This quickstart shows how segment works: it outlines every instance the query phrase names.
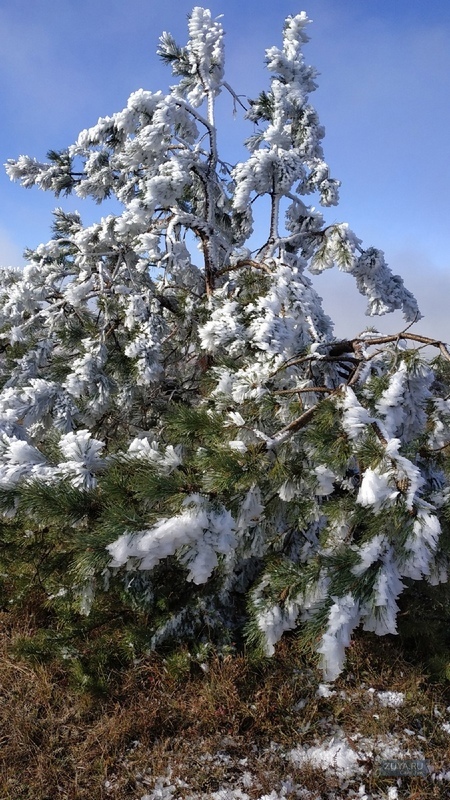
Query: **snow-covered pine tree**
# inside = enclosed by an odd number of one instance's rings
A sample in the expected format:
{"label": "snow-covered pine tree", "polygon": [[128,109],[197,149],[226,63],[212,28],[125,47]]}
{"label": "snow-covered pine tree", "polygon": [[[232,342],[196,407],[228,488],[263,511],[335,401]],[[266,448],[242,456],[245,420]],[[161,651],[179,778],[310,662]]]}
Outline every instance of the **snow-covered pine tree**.
{"label": "snow-covered pine tree", "polygon": [[[303,61],[309,19],[304,12],[285,21],[282,45],[266,52],[271,87],[247,105],[249,158],[231,168],[222,150],[214,115],[217,96],[225,91],[234,105],[243,105],[224,78],[223,28],[206,9],[195,7],[190,17],[188,45],[181,48],[167,32],[161,36],[159,54],[179,80],[167,94],[140,90],[131,95],[125,109],[83,131],[68,150],[49,153],[47,164],[25,156],[7,164],[8,175],[23,185],[98,201],[115,198],[121,210],[85,227],[79,214],[56,209],[52,240],[27,253],[27,267],[1,271],[0,496],[2,512],[2,572],[20,595],[38,582],[52,605],[78,603],[82,613],[109,602],[146,609],[149,643],[154,647],[171,637],[235,638],[246,625],[249,640],[260,640],[269,654],[285,631],[296,628],[314,642],[326,678],[334,679],[342,669],[345,648],[358,625],[377,634],[396,633],[397,599],[408,580],[447,581],[448,556],[450,405],[448,397],[448,351],[439,341],[436,361],[423,357],[424,338],[407,330],[389,337],[368,331],[347,342],[338,340],[308,275],[334,266],[353,275],[371,316],[402,308],[408,326],[420,317],[416,301],[376,248],[365,249],[346,224],[329,224],[304,199],[313,194],[324,207],[337,205],[339,183],[331,178],[321,147],[324,131],[309,100],[317,73]],[[260,197],[270,201],[265,240],[253,252],[247,247]]]}

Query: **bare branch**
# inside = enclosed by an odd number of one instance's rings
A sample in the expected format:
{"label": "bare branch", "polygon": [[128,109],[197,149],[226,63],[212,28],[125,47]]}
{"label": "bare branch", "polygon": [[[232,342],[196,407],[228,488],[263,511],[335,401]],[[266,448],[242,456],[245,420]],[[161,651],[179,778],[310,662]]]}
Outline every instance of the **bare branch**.
{"label": "bare branch", "polygon": [[234,264],[220,270],[215,275],[220,276],[229,272],[236,271],[246,266],[249,266],[256,269],[260,269],[270,275],[272,274],[270,269],[264,262],[260,262],[250,259],[241,259]]}
{"label": "bare branch", "polygon": [[[330,398],[324,398],[308,409],[302,414],[277,433],[268,444],[268,449],[273,449],[283,444],[292,435],[296,433],[307,425],[312,420],[317,409],[324,401]],[[344,386],[344,384],[334,390],[330,391],[330,397],[340,395]]]}
{"label": "bare branch", "polygon": [[274,391],[274,394],[279,395],[286,395],[306,393],[332,393],[334,390],[328,387],[322,386],[316,387],[309,387],[289,389]]}
{"label": "bare branch", "polygon": [[380,344],[397,343],[403,339],[420,343],[424,345],[435,347],[439,349],[446,360],[450,360],[450,352],[447,345],[440,340],[430,338],[422,335],[409,333],[405,331],[393,335],[377,336],[372,338],[361,337],[357,337],[349,341],[352,344],[364,344],[370,346]]}
{"label": "bare branch", "polygon": [[222,84],[225,89],[229,92],[233,99],[235,103],[235,104],[239,104],[244,111],[247,112],[248,108],[247,107],[241,100],[239,96],[235,92],[229,84],[225,81],[223,81]]}

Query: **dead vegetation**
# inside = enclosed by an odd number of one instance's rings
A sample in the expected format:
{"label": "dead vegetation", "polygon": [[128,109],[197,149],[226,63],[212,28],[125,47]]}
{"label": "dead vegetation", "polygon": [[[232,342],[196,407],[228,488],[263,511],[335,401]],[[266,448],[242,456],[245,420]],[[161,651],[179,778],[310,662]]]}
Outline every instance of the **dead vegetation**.
{"label": "dead vegetation", "polygon": [[[403,778],[400,797],[433,798],[450,797],[450,781],[441,778],[450,768],[450,694],[447,683],[429,682],[419,666],[406,659],[394,637],[361,636],[350,649],[347,669],[335,686],[323,687],[319,674],[300,653],[294,636],[282,642],[274,659],[256,662],[244,655],[213,655],[200,664],[185,649],[165,658],[153,654],[142,657],[128,667],[108,674],[108,692],[98,693],[76,681],[69,660],[28,661],[15,655],[15,642],[36,633],[36,618],[29,612],[6,611],[0,615],[0,800],[140,800],[144,797],[208,798],[228,787],[231,798],[238,787],[251,800],[275,792],[276,797],[313,799],[355,797],[362,783],[369,798],[387,797],[387,787],[396,786],[395,779],[379,777],[377,766],[377,743],[382,758],[384,741],[396,741],[404,753],[420,751],[435,773],[427,778]],[[296,765],[289,754],[292,750],[332,740],[338,734],[359,755],[362,773],[344,781],[337,768],[324,771],[316,765]],[[403,693],[404,701],[400,706],[382,705],[377,699],[379,692]]]}

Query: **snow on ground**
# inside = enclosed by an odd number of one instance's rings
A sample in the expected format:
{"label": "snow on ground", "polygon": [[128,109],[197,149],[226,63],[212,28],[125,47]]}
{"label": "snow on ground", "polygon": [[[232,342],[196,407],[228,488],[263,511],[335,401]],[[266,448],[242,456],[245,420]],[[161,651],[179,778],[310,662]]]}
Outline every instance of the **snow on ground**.
{"label": "snow on ground", "polygon": [[[222,738],[216,752],[202,751],[200,745],[197,753],[192,753],[193,763],[167,765],[166,775],[153,775],[149,769],[135,776],[139,794],[133,795],[133,800],[402,800],[409,796],[408,779],[388,775],[374,788],[373,776],[379,775],[381,763],[425,762],[428,773],[420,779],[434,786],[438,796],[450,796],[450,762],[439,770],[424,756],[424,745],[427,741],[422,730],[404,728],[371,736],[356,732],[348,733],[331,717],[321,719],[323,735],[290,749],[273,742],[265,749],[250,745],[255,757],[244,757],[238,740],[231,736]],[[362,684],[357,694],[351,691],[337,691],[327,684],[319,684],[315,696],[327,700],[338,695],[340,699],[352,703],[362,692],[373,711],[392,708],[396,719],[401,723],[398,710],[405,704],[405,693],[393,691],[377,691]],[[450,707],[435,705],[432,711],[437,727],[450,737]],[[193,786],[199,770],[207,777],[205,785],[212,787],[201,791]],[[115,793],[113,783],[105,781],[106,795]],[[306,701],[300,700],[295,707],[301,712],[305,706]],[[131,749],[140,748],[140,743],[136,740]],[[374,713],[373,717],[377,722],[381,715]]]}
{"label": "snow on ground", "polygon": [[378,701],[382,706],[387,707],[399,707],[403,705],[404,701],[404,694],[400,692],[386,691],[384,692],[377,692],[375,695]]}
{"label": "snow on ground", "polygon": [[[183,794],[185,787],[168,783],[163,779],[159,778],[153,791],[149,794],[144,795],[141,800],[184,800],[311,800],[320,800],[320,795],[296,784],[289,776],[285,781],[282,781],[279,788],[268,793],[261,794],[256,797],[254,793],[250,796],[246,791],[240,788],[223,788],[208,794]],[[370,800],[365,791],[365,787],[362,783],[358,790],[347,796],[360,800]],[[391,794],[392,799],[397,798],[397,794]],[[341,800],[340,796],[335,795],[335,800]],[[397,787],[391,787],[395,792]]]}
{"label": "snow on ground", "polygon": [[[402,790],[402,779],[392,777],[390,785],[384,786],[383,790],[372,793],[365,787],[371,771],[384,759],[413,760],[424,760],[423,751],[412,742],[413,731],[405,731],[406,738],[402,740],[394,734],[386,734],[375,738],[365,737],[360,734],[346,735],[343,730],[336,726],[333,735],[309,745],[301,745],[284,753],[281,747],[273,743],[271,748],[284,762],[286,767],[284,780],[268,792],[263,790],[257,779],[247,767],[247,758],[240,759],[223,752],[200,757],[204,761],[208,761],[212,766],[225,765],[228,773],[235,774],[232,787],[225,780],[223,787],[211,792],[194,792],[187,782],[172,776],[170,770],[165,777],[145,778],[143,783],[153,787],[138,800],[399,800],[404,796],[405,786]],[[335,779],[339,788],[328,790],[324,793],[306,788],[297,781],[302,768],[319,770]],[[377,698],[382,705],[395,707],[403,703],[403,696],[396,692],[379,692]],[[434,772],[430,764],[430,774],[426,779],[441,785],[450,780],[450,771]],[[450,734],[450,723],[442,723],[442,728]],[[289,773],[289,767],[294,768],[297,776],[296,781]]]}

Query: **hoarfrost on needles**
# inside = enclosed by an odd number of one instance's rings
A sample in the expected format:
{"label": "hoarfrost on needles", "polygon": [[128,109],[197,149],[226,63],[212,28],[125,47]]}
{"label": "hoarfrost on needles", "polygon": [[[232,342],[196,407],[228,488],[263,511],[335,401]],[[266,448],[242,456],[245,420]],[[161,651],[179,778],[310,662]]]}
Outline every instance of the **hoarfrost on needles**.
{"label": "hoarfrost on needles", "polygon": [[[188,43],[181,48],[167,31],[161,36],[158,54],[172,67],[175,82],[168,92],[134,91],[125,107],[80,133],[75,143],[42,163],[25,155],[7,163],[7,173],[24,185],[95,200],[114,199],[118,210],[85,227],[79,213],[55,209],[53,238],[30,252],[25,269],[0,269],[0,477],[4,517],[12,517],[19,506],[35,521],[30,495],[37,480],[56,493],[69,481],[86,496],[86,515],[94,534],[104,511],[92,517],[89,492],[97,489],[96,500],[112,518],[108,569],[123,570],[126,584],[146,584],[146,598],[153,597],[153,569],[167,558],[175,558],[190,583],[189,610],[200,599],[220,626],[237,591],[251,591],[254,625],[271,653],[284,631],[316,621],[322,625],[319,651],[325,676],[332,681],[340,672],[352,633],[358,624],[379,634],[395,632],[402,578],[446,580],[446,564],[441,551],[441,523],[450,491],[444,456],[450,437],[450,405],[446,374],[420,356],[422,340],[405,331],[389,338],[369,331],[348,341],[337,340],[311,277],[334,267],[352,276],[371,316],[399,309],[409,323],[420,317],[415,299],[388,267],[381,249],[366,248],[346,222],[327,223],[323,214],[305,203],[314,194],[325,209],[338,203],[339,181],[332,177],[321,146],[325,131],[310,100],[318,76],[302,54],[310,21],[304,12],[286,19],[281,44],[265,51],[271,86],[248,104],[247,156],[234,166],[219,152],[215,102],[224,88],[237,106],[243,103],[224,79],[224,33],[220,19],[197,5],[188,20]],[[154,640],[184,632],[187,610],[178,606],[152,635]],[[250,240],[261,197],[270,205],[265,235],[258,249]],[[129,517],[109,478],[118,472],[133,511]],[[98,574],[76,590],[88,612]],[[404,538],[389,536],[390,517],[404,526]],[[144,482],[148,472],[151,498],[135,488],[134,475]],[[335,553],[344,565],[335,576]],[[427,340],[446,354],[443,344]]]}
{"label": "hoarfrost on needles", "polygon": [[184,552],[180,553],[181,561],[189,568],[188,579],[197,585],[206,582],[218,563],[217,553],[226,554],[235,546],[235,523],[230,513],[224,509],[219,510],[207,509],[201,498],[193,497],[185,501],[186,511],[169,518],[162,519],[149,529],[132,534],[126,532],[106,548],[112,557],[109,568],[117,568],[125,564],[131,559],[136,559],[139,570],[150,570],[165,558],[184,548]]}
{"label": "hoarfrost on needles", "polygon": [[328,623],[317,650],[321,655],[320,664],[325,681],[334,681],[341,671],[345,656],[345,649],[349,646],[352,633],[360,620],[360,609],[359,602],[349,594],[342,598],[334,597],[330,598],[334,601],[330,609],[328,617]]}
{"label": "hoarfrost on needles", "polygon": [[358,494],[357,501],[361,506],[372,507],[375,514],[379,513],[381,509],[393,503],[399,494],[398,490],[393,488],[393,471],[381,472],[377,469],[367,468],[364,473],[361,485]]}

